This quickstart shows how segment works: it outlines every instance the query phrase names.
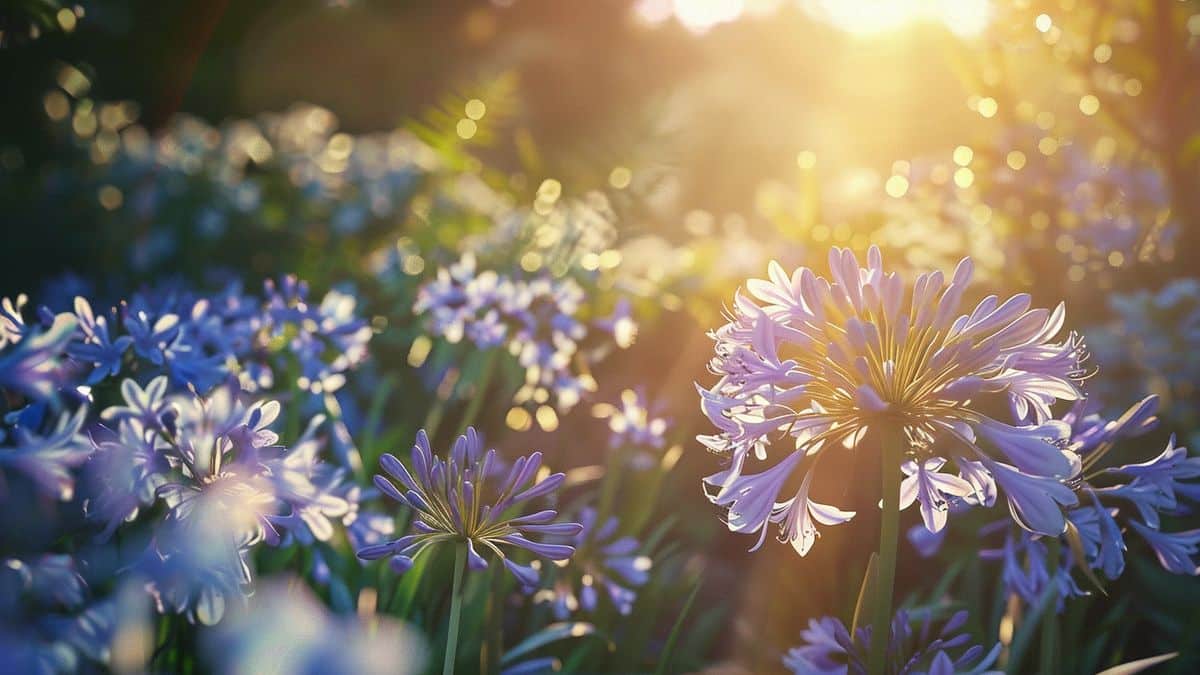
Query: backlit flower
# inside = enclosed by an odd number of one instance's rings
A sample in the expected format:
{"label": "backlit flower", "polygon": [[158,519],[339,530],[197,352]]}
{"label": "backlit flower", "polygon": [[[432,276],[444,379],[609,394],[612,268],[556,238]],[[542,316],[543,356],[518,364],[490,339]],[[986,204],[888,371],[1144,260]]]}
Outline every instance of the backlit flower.
{"label": "backlit flower", "polygon": [[[758,534],[760,546],[771,524],[803,555],[817,532],[814,523],[831,524],[847,520],[854,514],[811,501],[808,492],[819,460],[829,448],[876,448],[875,432],[885,427],[902,430],[906,445],[904,466],[883,466],[881,470],[907,472],[905,504],[919,502],[927,528],[943,528],[950,499],[991,506],[998,482],[1018,523],[1034,531],[1058,536],[1066,525],[1060,507],[1077,503],[1071,491],[1057,484],[1079,470],[1077,456],[1066,450],[1070,427],[1051,418],[1050,407],[1055,401],[1080,399],[1082,342],[1074,333],[1061,337],[1065,308],[1032,309],[1029,295],[1020,294],[1003,301],[990,295],[968,312],[960,308],[972,274],[971,260],[963,259],[948,282],[939,271],[918,276],[907,300],[900,276],[884,271],[879,250],[871,248],[865,269],[849,250],[831,250],[829,280],[804,267],[790,275],[772,262],[769,280],[753,279],[736,295],[729,322],[713,333],[716,353],[709,368],[720,380],[701,394],[701,408],[719,432],[699,439],[706,447],[729,458],[730,468],[705,478],[710,500],[728,509],[727,523],[732,531]],[[803,476],[795,496],[782,494],[795,471]],[[769,462],[762,473],[747,473],[749,463]]]}

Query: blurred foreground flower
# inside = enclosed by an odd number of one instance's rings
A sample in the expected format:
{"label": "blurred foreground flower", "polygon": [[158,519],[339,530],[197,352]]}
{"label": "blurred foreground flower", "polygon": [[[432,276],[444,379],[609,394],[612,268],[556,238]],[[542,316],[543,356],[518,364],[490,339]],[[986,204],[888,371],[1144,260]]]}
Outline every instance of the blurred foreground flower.
{"label": "blurred foreground flower", "polygon": [[[988,653],[979,644],[967,647],[970,637],[960,631],[969,616],[966,611],[959,611],[934,632],[934,624],[928,617],[917,632],[913,630],[908,613],[902,610],[892,619],[885,671],[888,675],[958,675],[1002,672],[988,670],[998,657],[1001,647],[998,642]],[[805,644],[789,650],[782,661],[794,675],[863,675],[867,672],[867,654],[872,641],[872,627],[861,627],[853,635],[840,620],[830,617],[810,620],[808,629],[800,632]]]}
{"label": "blurred foreground flower", "polygon": [[95,453],[88,468],[90,493],[83,507],[88,517],[106,526],[102,538],[111,535],[121,524],[135,519],[142,510],[161,501],[167,508],[138,567],[152,580],[148,585],[162,612],[187,613],[189,619],[211,624],[221,620],[228,600],[248,594],[252,575],[246,559],[250,548],[262,541],[280,545],[289,536],[305,543],[332,537],[332,520],[344,517],[351,509],[342,495],[343,472],[318,460],[311,430],[290,450],[278,445],[278,437],[270,428],[281,409],[275,401],[244,404],[241,391],[233,380],[204,398],[190,393],[165,398],[166,378],[160,375],[143,389],[130,379],[121,385],[126,405],[107,408],[100,416],[116,429],[98,429],[93,435]]}
{"label": "blurred foreground flower", "polygon": [[[503,480],[500,474],[495,450],[483,451],[481,438],[472,427],[466,433],[457,439],[447,461],[433,455],[424,429],[418,433],[412,452],[412,473],[392,454],[384,454],[379,462],[389,476],[377,475],[374,482],[384,494],[412,508],[418,514],[412,528],[417,532],[386,543],[364,547],[358,551],[359,557],[368,560],[391,557],[390,567],[401,573],[411,568],[415,557],[430,547],[439,544],[464,544],[470,569],[480,570],[488,568],[488,562],[477,549],[492,553],[523,585],[534,585],[538,578],[537,570],[508,558],[501,547],[522,548],[541,558],[564,561],[574,553],[574,547],[560,544],[539,543],[528,538],[533,535],[570,536],[578,534],[583,527],[577,523],[554,523],[556,511],[548,509],[522,515],[509,512],[512,508],[551,494],[563,483],[564,473],[539,476],[542,455],[538,452],[517,459]],[[401,483],[405,492],[396,486],[392,479]]]}
{"label": "blurred foreground flower", "polygon": [[247,611],[233,614],[208,637],[206,651],[218,671],[237,675],[349,673],[388,675],[414,675],[423,671],[427,659],[426,648],[414,631],[404,625],[378,615],[362,616],[338,616],[327,611],[300,580],[288,582],[275,581],[259,591]]}

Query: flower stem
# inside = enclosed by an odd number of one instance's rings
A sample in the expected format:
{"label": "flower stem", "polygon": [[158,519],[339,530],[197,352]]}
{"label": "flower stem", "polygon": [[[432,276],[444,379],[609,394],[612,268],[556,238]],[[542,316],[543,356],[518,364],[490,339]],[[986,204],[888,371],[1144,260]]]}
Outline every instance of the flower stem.
{"label": "flower stem", "polygon": [[453,675],[454,668],[462,604],[462,581],[466,560],[466,542],[457,544],[456,551],[448,632],[443,671],[443,675]]}
{"label": "flower stem", "polygon": [[893,592],[898,545],[899,517],[900,468],[904,445],[903,429],[897,427],[884,427],[881,431],[881,444],[882,506],[877,574],[868,667],[868,675],[883,675],[886,665],[886,657],[890,640]]}

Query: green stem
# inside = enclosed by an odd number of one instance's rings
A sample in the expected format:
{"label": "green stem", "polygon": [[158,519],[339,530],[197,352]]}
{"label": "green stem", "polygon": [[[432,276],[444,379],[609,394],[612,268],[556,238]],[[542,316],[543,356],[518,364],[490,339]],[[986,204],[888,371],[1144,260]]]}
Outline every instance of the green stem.
{"label": "green stem", "polygon": [[500,662],[503,650],[502,642],[505,581],[504,575],[505,569],[500,564],[491,566],[491,585],[486,612],[486,637],[481,649],[481,675],[496,675],[500,669]]}
{"label": "green stem", "polygon": [[[1045,675],[1059,672],[1057,665],[1057,648],[1059,640],[1058,630],[1059,626],[1058,617],[1054,606],[1047,606],[1042,617],[1040,654],[1040,672]],[[1061,548],[1060,539],[1056,538],[1047,543],[1047,559],[1049,580],[1048,585],[1053,588],[1056,584],[1055,580],[1060,563]]]}
{"label": "green stem", "polygon": [[881,431],[881,445],[882,505],[878,567],[868,667],[868,675],[883,675],[886,665],[886,657],[890,640],[894,580],[898,546],[899,518],[900,464],[904,449],[904,431],[898,427],[884,427]]}
{"label": "green stem", "polygon": [[457,544],[455,562],[448,632],[443,671],[443,675],[453,675],[454,667],[462,605],[462,582],[466,560],[466,542]]}

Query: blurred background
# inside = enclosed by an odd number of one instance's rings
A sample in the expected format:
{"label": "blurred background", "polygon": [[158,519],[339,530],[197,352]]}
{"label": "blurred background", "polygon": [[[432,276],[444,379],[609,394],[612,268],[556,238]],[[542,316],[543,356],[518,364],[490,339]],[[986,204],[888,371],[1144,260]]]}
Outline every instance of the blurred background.
{"label": "blurred background", "polygon": [[[824,486],[861,514],[850,527],[833,528],[806,559],[779,545],[748,555],[748,541],[726,532],[698,483],[719,465],[691,437],[706,432],[692,383],[708,384],[709,331],[744,279],[765,276],[767,260],[822,269],[829,246],[880,246],[890,262],[908,271],[949,270],[964,254],[974,257],[987,291],[1030,292],[1041,306],[1067,301],[1069,325],[1087,335],[1098,373],[1090,385],[1108,410],[1123,409],[1146,392],[1163,397],[1161,437],[1196,433],[1200,287],[1191,255],[1200,241],[1200,3],[1176,0],[549,0],[244,0],[8,1],[0,12],[0,220],[0,297],[29,292],[36,303],[68,298],[83,288],[115,301],[134,289],[170,278],[203,285],[234,277],[253,285],[293,272],[320,288],[354,288],[375,331],[370,371],[354,389],[365,402],[376,378],[390,375],[397,390],[387,409],[421,406],[442,379],[424,360],[430,344],[411,308],[417,285],[487,238],[514,211],[539,215],[537,228],[492,250],[492,264],[565,274],[568,266],[594,272],[598,291],[631,299],[640,324],[637,342],[591,366],[598,387],[582,406],[555,414],[498,396],[476,422],[500,447],[544,449],[561,466],[604,465],[607,429],[591,415],[592,401],[615,400],[623,389],[641,387],[671,421],[671,441],[684,450],[663,480],[655,518],[670,518],[682,565],[704,571],[684,666],[736,663],[752,672],[769,672],[811,616],[848,613],[874,543],[876,487],[848,459],[844,484]],[[1143,566],[1120,581],[1143,592],[1119,596],[1135,622],[1122,628],[1113,652],[1130,658],[1178,648],[1200,621],[1197,586]],[[946,582],[910,551],[900,567],[901,589],[993,588],[998,570],[986,565]],[[1190,645],[1173,672],[1190,672],[1200,656]],[[545,250],[597,237],[563,258]],[[1005,610],[999,602],[977,628],[984,634]],[[1106,616],[1113,603],[1077,610]]]}

